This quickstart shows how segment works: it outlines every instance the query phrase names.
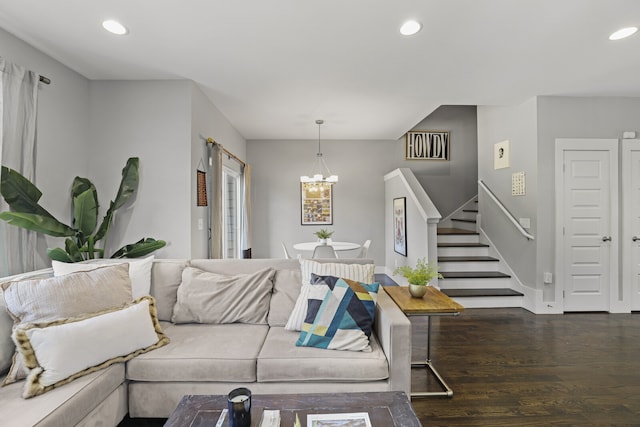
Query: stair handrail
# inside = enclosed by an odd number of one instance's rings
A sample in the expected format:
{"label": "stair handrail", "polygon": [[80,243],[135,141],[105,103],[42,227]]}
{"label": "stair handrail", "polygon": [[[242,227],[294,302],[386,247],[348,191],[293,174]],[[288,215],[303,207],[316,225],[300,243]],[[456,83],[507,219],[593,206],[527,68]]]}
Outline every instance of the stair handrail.
{"label": "stair handrail", "polygon": [[500,209],[505,215],[513,224],[520,233],[529,240],[533,240],[536,238],[526,231],[522,226],[495,195],[485,183],[480,179],[477,181],[481,188],[485,190],[490,197],[497,205]]}

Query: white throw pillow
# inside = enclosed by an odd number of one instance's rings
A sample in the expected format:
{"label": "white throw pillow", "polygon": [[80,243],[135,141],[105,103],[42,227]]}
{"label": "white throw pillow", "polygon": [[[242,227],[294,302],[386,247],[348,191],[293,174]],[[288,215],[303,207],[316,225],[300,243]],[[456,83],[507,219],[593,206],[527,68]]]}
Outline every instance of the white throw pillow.
{"label": "white throw pillow", "polygon": [[41,394],[80,377],[104,368],[114,363],[127,361],[139,354],[149,351],[167,344],[169,341],[162,331],[157,319],[153,297],[146,296],[124,308],[80,318],[59,320],[51,323],[20,325],[14,330],[13,339],[27,366],[30,370],[22,396],[26,398]]}
{"label": "white throw pillow", "polygon": [[54,276],[60,276],[79,271],[89,271],[102,266],[118,264],[129,264],[129,274],[132,285],[132,298],[135,300],[150,293],[151,277],[151,271],[154,255],[152,255],[146,258],[133,260],[113,259],[102,259],[98,261],[86,263],[65,263],[57,261],[52,261]]}
{"label": "white throw pillow", "polygon": [[285,326],[285,330],[300,331],[307,312],[307,303],[310,287],[311,274],[315,274],[319,276],[332,276],[356,281],[367,284],[375,282],[375,264],[369,264],[324,263],[320,263],[310,260],[301,260],[301,266],[302,286],[300,294]]}
{"label": "white throw pillow", "polygon": [[305,259],[300,262],[301,266],[302,285],[310,284],[311,276],[312,273],[320,276],[332,276],[356,281],[369,284],[375,281],[375,264],[357,264],[335,263],[321,263],[311,260]]}

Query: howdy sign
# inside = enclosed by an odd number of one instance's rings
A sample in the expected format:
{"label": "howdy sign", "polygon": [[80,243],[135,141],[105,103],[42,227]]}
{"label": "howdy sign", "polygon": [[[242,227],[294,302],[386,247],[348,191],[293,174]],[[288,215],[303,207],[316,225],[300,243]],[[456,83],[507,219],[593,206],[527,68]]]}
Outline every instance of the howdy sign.
{"label": "howdy sign", "polygon": [[410,160],[416,159],[423,160],[449,160],[449,131],[408,131],[405,136],[405,159]]}

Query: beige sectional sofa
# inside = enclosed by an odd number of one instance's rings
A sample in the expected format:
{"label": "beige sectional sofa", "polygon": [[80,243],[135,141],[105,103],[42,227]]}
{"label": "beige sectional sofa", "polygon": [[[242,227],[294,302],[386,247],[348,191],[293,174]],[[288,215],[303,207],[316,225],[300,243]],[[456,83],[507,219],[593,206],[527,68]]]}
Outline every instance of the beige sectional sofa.
{"label": "beige sectional sofa", "polygon": [[[248,387],[254,393],[288,393],[386,391],[410,391],[411,326],[408,320],[383,290],[378,293],[370,352],[329,350],[294,345],[301,333],[284,329],[300,293],[301,271],[299,260],[255,259],[251,260],[154,260],[151,271],[151,295],[155,298],[158,318],[170,344],[137,356],[125,363],[117,363],[36,397],[24,400],[21,396],[23,381],[0,388],[0,420],[13,420],[9,425],[26,426],[117,425],[128,412],[131,418],[167,418],[184,394],[223,394],[238,386]],[[274,269],[272,280],[273,285],[265,304],[269,304],[267,320],[264,324],[238,323],[174,323],[174,310],[186,267],[225,276],[248,275],[266,268]],[[0,372],[7,369],[15,348],[9,337],[13,321],[3,310],[0,316]],[[365,260],[331,260],[343,264],[372,262]],[[52,274],[44,270],[32,274]]]}

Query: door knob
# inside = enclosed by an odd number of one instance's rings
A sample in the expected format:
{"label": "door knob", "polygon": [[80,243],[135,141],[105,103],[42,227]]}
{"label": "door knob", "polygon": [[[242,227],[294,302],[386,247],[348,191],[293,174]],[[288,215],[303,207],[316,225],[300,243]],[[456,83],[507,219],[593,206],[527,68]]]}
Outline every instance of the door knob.
{"label": "door knob", "polygon": [[602,239],[603,242],[611,241],[612,240],[611,236],[603,236]]}
{"label": "door knob", "polygon": [[632,239],[633,242],[635,242],[639,240],[640,240],[640,238],[636,236],[633,236]]}

